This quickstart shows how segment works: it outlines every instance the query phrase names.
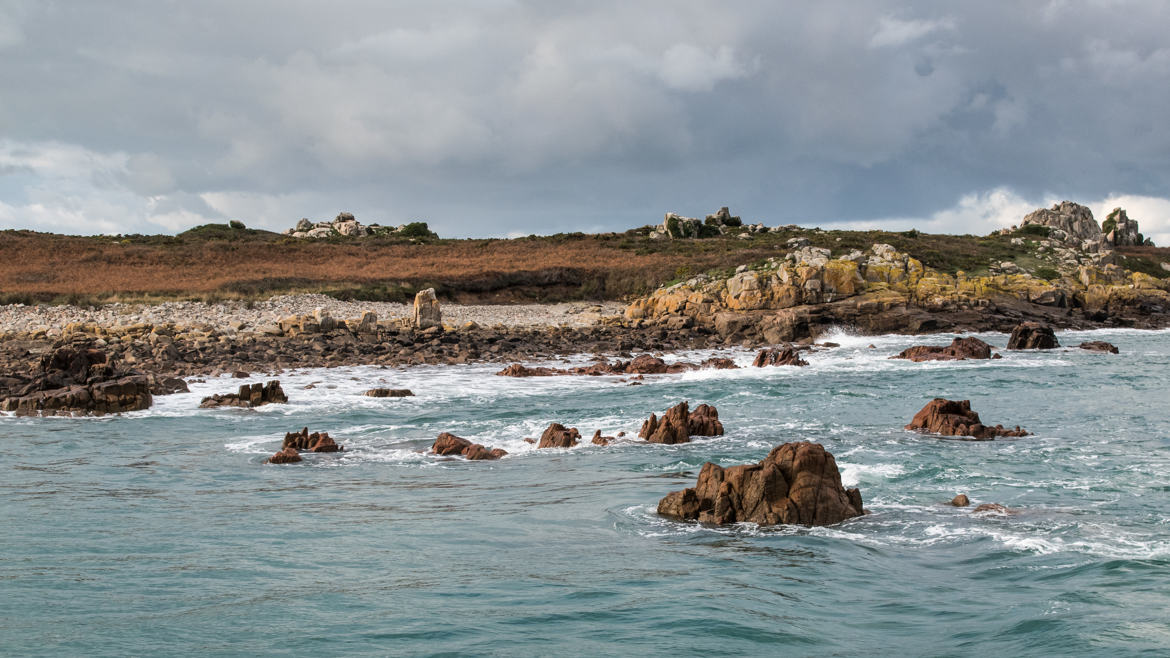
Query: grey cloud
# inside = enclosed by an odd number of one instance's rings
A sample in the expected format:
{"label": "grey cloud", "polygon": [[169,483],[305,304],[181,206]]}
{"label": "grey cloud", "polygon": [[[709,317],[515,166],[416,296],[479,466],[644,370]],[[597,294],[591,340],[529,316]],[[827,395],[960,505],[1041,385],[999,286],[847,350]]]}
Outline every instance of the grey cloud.
{"label": "grey cloud", "polygon": [[[1163,196],[1170,180],[1170,126],[1161,119],[1170,101],[1170,45],[1165,35],[1168,9],[1159,0],[1073,3],[950,3],[893,1],[812,4],[672,2],[341,2],[325,7],[317,3],[205,2],[163,6],[153,2],[55,3],[0,1],[17,41],[0,29],[0,88],[15,91],[0,98],[0,139],[34,153],[56,143],[99,158],[121,158],[104,174],[68,189],[105,197],[85,207],[115,217],[120,203],[141,231],[162,215],[171,223],[236,216],[254,225],[285,228],[301,216],[324,217],[344,207],[387,223],[426,218],[445,235],[525,233],[601,227],[620,229],[655,221],[667,210],[696,214],[724,205],[770,223],[876,222],[893,218],[929,218],[1002,187],[1028,199]],[[29,192],[10,192],[15,178],[0,171],[6,222],[17,221]],[[56,173],[35,169],[45,180],[85,175],[64,165]]]}

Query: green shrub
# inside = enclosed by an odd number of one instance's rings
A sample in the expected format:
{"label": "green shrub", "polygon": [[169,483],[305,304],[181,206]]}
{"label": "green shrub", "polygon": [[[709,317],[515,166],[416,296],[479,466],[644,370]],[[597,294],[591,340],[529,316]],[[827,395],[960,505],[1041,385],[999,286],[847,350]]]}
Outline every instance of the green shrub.
{"label": "green shrub", "polygon": [[238,220],[229,220],[229,228],[237,230],[242,230],[246,228],[245,224]]}
{"label": "green shrub", "polygon": [[1017,235],[1029,236],[1048,237],[1050,234],[1050,229],[1049,227],[1037,224],[1026,224],[1019,227],[1016,231]]}
{"label": "green shrub", "polygon": [[1032,273],[1035,277],[1049,281],[1058,279],[1062,276],[1055,268],[1041,266],[1034,269]]}
{"label": "green shrub", "polygon": [[412,222],[405,225],[401,230],[396,233],[400,237],[423,238],[438,238],[438,235],[430,230],[426,222]]}

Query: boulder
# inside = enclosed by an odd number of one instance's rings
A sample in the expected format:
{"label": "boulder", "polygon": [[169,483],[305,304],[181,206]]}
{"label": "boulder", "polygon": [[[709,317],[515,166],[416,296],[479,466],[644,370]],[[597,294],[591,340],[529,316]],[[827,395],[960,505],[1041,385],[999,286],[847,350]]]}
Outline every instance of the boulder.
{"label": "boulder", "polygon": [[591,440],[592,445],[607,446],[611,442],[615,440],[615,437],[609,436],[602,436],[601,430],[596,430]]}
{"label": "boulder", "polygon": [[991,346],[978,338],[970,337],[955,338],[949,346],[915,346],[907,349],[897,355],[889,358],[896,359],[906,359],[916,362],[946,360],[987,359],[992,358]]}
{"label": "boulder", "polygon": [[694,412],[690,412],[688,402],[684,401],[666,411],[660,419],[654,413],[643,423],[638,436],[652,443],[676,444],[689,442],[690,436],[719,436],[724,434],[723,424],[718,420],[718,412],[713,406],[702,404],[697,407]]}
{"label": "boulder", "polygon": [[732,523],[755,523],[760,525],[797,524],[809,526],[831,525],[864,514],[860,492],[856,488],[847,490],[842,486],[839,470],[832,455],[820,443],[794,442],[777,446],[759,463],[724,468],[710,462],[703,464],[695,487],[670,493],[659,502],[658,514],[680,521],[695,521],[720,525]]}
{"label": "boulder", "polygon": [[761,350],[755,358],[752,365],[755,367],[778,366],[806,366],[809,364],[800,358],[796,350],[790,345],[777,348],[766,348]]}
{"label": "boulder", "polygon": [[446,432],[437,437],[431,448],[431,454],[443,456],[462,456],[469,460],[496,460],[508,453],[500,448],[489,449],[484,446]]}
{"label": "boulder", "polygon": [[307,426],[300,431],[286,433],[281,449],[291,448],[300,451],[308,451],[318,453],[336,452],[343,451],[344,447],[338,444],[325,432],[314,432],[310,434]]}
{"label": "boulder", "polygon": [[251,408],[273,403],[287,403],[288,399],[277,380],[273,380],[263,384],[257,383],[241,385],[237,393],[233,394],[216,394],[202,399],[200,408],[214,408],[228,406],[234,407]]}
{"label": "boulder", "polygon": [[570,448],[576,446],[581,438],[580,434],[576,428],[568,428],[558,423],[551,423],[542,434],[537,447],[538,449],[549,448]]}
{"label": "boulder", "polygon": [[1119,354],[1119,349],[1110,343],[1103,341],[1087,341],[1080,344],[1078,348],[1085,350],[1103,352],[1115,354]]}
{"label": "boulder", "polygon": [[1037,322],[1024,322],[1017,325],[1013,330],[1008,342],[1007,349],[1012,350],[1035,349],[1053,349],[1060,346],[1051,327]]}
{"label": "boulder", "polygon": [[951,500],[949,504],[956,507],[965,507],[969,505],[970,501],[968,497],[964,494],[958,494]]}
{"label": "boulder", "polygon": [[1101,227],[1094,218],[1089,208],[1070,201],[1062,201],[1049,209],[1041,208],[1025,216],[1022,221],[1022,225],[1036,224],[1063,231],[1068,237],[1078,242],[1089,241],[1098,241],[1102,239]]}
{"label": "boulder", "polygon": [[440,306],[433,288],[428,288],[417,293],[414,300],[413,317],[413,326],[418,329],[428,329],[432,327],[442,327],[442,320]]}
{"label": "boulder", "polygon": [[1029,433],[1017,426],[1013,429],[1006,429],[1001,425],[987,426],[982,423],[978,414],[971,409],[969,400],[953,401],[940,398],[935,398],[916,414],[910,424],[906,425],[904,429],[949,436],[966,436],[981,440],[990,440],[996,437],[1026,437]]}
{"label": "boulder", "polygon": [[269,464],[285,464],[301,462],[302,458],[296,449],[291,447],[284,447],[279,451],[270,457],[266,459],[264,463]]}
{"label": "boulder", "polygon": [[403,397],[414,396],[413,392],[408,389],[375,388],[366,391],[364,395],[369,397],[380,398]]}

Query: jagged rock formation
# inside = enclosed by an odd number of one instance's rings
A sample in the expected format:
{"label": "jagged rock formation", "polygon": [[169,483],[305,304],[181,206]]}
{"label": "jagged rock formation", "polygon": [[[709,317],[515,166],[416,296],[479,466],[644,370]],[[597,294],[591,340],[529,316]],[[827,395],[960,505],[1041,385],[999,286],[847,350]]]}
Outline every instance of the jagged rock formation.
{"label": "jagged rock formation", "polygon": [[978,338],[970,337],[954,338],[949,346],[915,346],[907,349],[897,355],[890,357],[892,359],[907,359],[915,362],[945,360],[988,359],[992,358],[991,346]]}
{"label": "jagged rock formation", "polygon": [[1037,322],[1024,322],[1014,327],[1008,342],[1007,349],[1012,350],[1037,349],[1053,349],[1060,346],[1051,327]]}
{"label": "jagged rock formation", "polygon": [[808,362],[800,358],[798,352],[790,345],[777,348],[766,348],[759,351],[752,363],[753,367],[782,366],[807,366]]}
{"label": "jagged rock formation", "polygon": [[325,238],[341,236],[358,238],[375,235],[399,235],[405,237],[427,237],[434,236],[425,222],[418,222],[391,227],[374,224],[364,225],[357,221],[354,215],[348,212],[340,212],[334,220],[314,223],[306,218],[301,219],[294,228],[288,229],[282,233],[294,238]]}
{"label": "jagged rock formation", "polygon": [[570,448],[576,446],[580,440],[581,436],[577,428],[568,428],[558,423],[551,423],[542,434],[537,447],[538,449],[549,448]]}
{"label": "jagged rock formation", "polygon": [[983,424],[978,414],[971,409],[969,400],[953,401],[940,398],[935,398],[916,414],[910,424],[906,425],[904,429],[949,436],[967,436],[981,440],[989,440],[999,436],[1018,437],[1029,435],[1026,431],[1017,426],[1013,429],[1005,429],[1001,424],[991,427]]}
{"label": "jagged rock formation", "polygon": [[689,442],[690,436],[720,436],[724,434],[724,428],[718,417],[718,413],[715,407],[705,404],[699,405],[693,412],[689,410],[688,402],[684,401],[666,411],[660,419],[652,413],[648,420],[644,422],[639,432],[639,437],[651,443],[674,444]]}
{"label": "jagged rock formation", "polygon": [[494,460],[509,454],[501,448],[489,449],[484,446],[446,432],[438,436],[431,448],[431,453],[440,456],[462,456],[469,460]]}
{"label": "jagged rock formation", "polygon": [[152,405],[151,379],[148,375],[121,367],[102,350],[81,345],[58,347],[42,356],[38,367],[31,379],[26,379],[14,373],[4,378],[6,391],[0,409],[23,416],[42,415],[100,415],[146,409]]}
{"label": "jagged rock formation", "polygon": [[1100,226],[1094,218],[1090,209],[1082,205],[1069,201],[1062,201],[1049,209],[1043,208],[1026,215],[1022,221],[1022,225],[1037,225],[1049,227],[1049,238],[1065,243],[1072,241],[1079,243],[1082,251],[1093,252],[1100,251],[1103,237]]}
{"label": "jagged rock formation", "polygon": [[287,403],[288,399],[277,380],[273,380],[263,384],[259,383],[241,385],[237,393],[233,394],[217,394],[204,398],[200,403],[200,408],[214,408],[227,406],[234,407],[252,408],[272,403]]}
{"label": "jagged rock formation", "polygon": [[709,462],[703,465],[695,487],[670,493],[659,502],[658,513],[672,519],[716,524],[755,523],[760,525],[795,524],[810,526],[831,525],[864,514],[861,495],[857,488],[845,490],[834,457],[819,444],[806,442],[778,445],[760,463],[724,468]]}
{"label": "jagged rock formation", "polygon": [[1130,219],[1123,208],[1117,207],[1107,217],[1102,227],[1105,242],[1111,245],[1120,247],[1125,246],[1153,246],[1153,242],[1143,236],[1139,229],[1137,220]]}
{"label": "jagged rock formation", "polygon": [[334,439],[329,436],[327,432],[314,432],[310,434],[306,426],[301,431],[286,433],[282,445],[282,450],[289,448],[299,451],[308,451],[318,453],[326,453],[343,451],[344,447],[336,443]]}

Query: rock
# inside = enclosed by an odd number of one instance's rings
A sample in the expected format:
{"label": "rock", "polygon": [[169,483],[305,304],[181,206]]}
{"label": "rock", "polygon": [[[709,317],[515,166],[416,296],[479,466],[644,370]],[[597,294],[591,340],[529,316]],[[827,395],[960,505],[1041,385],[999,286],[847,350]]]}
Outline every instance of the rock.
{"label": "rock", "polygon": [[964,494],[958,494],[950,501],[950,505],[957,507],[965,507],[969,505],[970,501],[968,497]]}
{"label": "rock", "polygon": [[442,322],[440,306],[433,288],[428,288],[417,293],[414,300],[413,319],[413,326],[418,329],[428,329],[432,327],[442,327]]}
{"label": "rock", "polygon": [[915,362],[945,360],[991,359],[991,346],[978,338],[970,337],[955,338],[949,346],[915,346],[907,349],[897,355],[889,358],[896,359],[907,359]]}
{"label": "rock", "polygon": [[567,428],[558,423],[551,423],[542,434],[537,447],[538,449],[551,448],[570,448],[577,445],[580,438],[580,434],[576,428]]}
{"label": "rock", "polygon": [[586,366],[565,369],[546,367],[528,367],[521,364],[513,364],[494,374],[498,376],[527,377],[581,375],[599,376],[604,375],[646,375],[679,373],[704,368],[736,368],[734,362],[725,358],[713,358],[705,360],[702,364],[683,362],[667,364],[660,358],[643,354],[629,361],[602,362]]}
{"label": "rock", "polygon": [[306,232],[312,230],[314,224],[306,218],[302,218],[296,225],[294,232]]}
{"label": "rock", "polygon": [[366,391],[363,395],[370,397],[379,398],[402,397],[406,397],[415,395],[408,389],[399,389],[375,388]]}
{"label": "rock", "polygon": [[1084,206],[1068,201],[1063,201],[1047,209],[1039,209],[1025,216],[1022,221],[1022,225],[1036,224],[1063,231],[1066,235],[1078,241],[1099,241],[1102,237],[1100,226],[1093,217],[1091,210]]}
{"label": "rock", "polygon": [[302,458],[297,450],[291,447],[285,447],[270,457],[266,459],[264,463],[269,464],[285,464],[301,462]]}
{"label": "rock", "polygon": [[217,394],[204,398],[200,403],[200,408],[215,408],[225,406],[251,408],[272,403],[287,403],[288,399],[277,380],[273,380],[263,384],[258,383],[241,385],[237,394]]}
{"label": "rock", "polygon": [[992,427],[982,424],[979,415],[971,409],[969,400],[953,401],[940,398],[935,398],[916,414],[910,424],[906,425],[904,429],[949,436],[967,436],[982,440],[989,440],[999,436],[1018,437],[1029,435],[1017,425],[1014,429],[1006,429],[1001,425]]}
{"label": "rock", "polygon": [[1053,349],[1060,346],[1051,327],[1037,322],[1024,322],[1017,325],[1013,330],[1008,342],[1007,349],[1011,350],[1034,349]]}
{"label": "rock", "polygon": [[187,382],[182,379],[173,377],[162,377],[154,375],[148,375],[148,379],[152,396],[156,396],[190,392]]}
{"label": "rock", "polygon": [[431,448],[431,453],[442,456],[462,456],[469,460],[496,460],[508,453],[500,448],[488,449],[484,446],[446,432],[438,436]]}
{"label": "rock", "polygon": [[250,377],[252,375],[246,371],[236,371],[231,374],[232,378],[243,378],[245,379]]}
{"label": "rock", "polygon": [[1125,210],[1119,207],[1114,209],[1106,218],[1103,228],[1106,242],[1114,246],[1140,246],[1144,244],[1145,240],[1139,229],[1137,221],[1129,218]]}
{"label": "rock", "polygon": [[676,444],[689,442],[690,436],[719,436],[724,434],[723,424],[718,420],[717,410],[712,406],[703,404],[696,408],[694,412],[690,412],[688,403],[684,401],[666,411],[660,419],[653,413],[643,424],[638,437],[653,443]]}
{"label": "rock", "polygon": [[286,433],[281,449],[291,448],[295,450],[322,453],[343,451],[344,447],[338,444],[325,432],[315,432],[310,434],[307,426],[299,432]]}
{"label": "rock", "polygon": [[696,218],[690,218],[682,216],[672,212],[665,213],[664,220],[658,230],[666,236],[673,239],[690,238],[696,238],[701,237],[703,228],[703,221]]}
{"label": "rock", "polygon": [[825,525],[830,525],[864,514],[859,489],[844,490],[835,460],[820,444],[805,442],[778,445],[760,463],[724,468],[710,462],[703,464],[695,487],[670,493],[659,502],[658,513],[672,519],[721,525],[730,523]]}
{"label": "rock", "polygon": [[780,348],[766,348],[761,350],[755,358],[752,365],[755,367],[778,366],[808,366],[807,362],[801,359],[796,351],[790,344]]}
{"label": "rock", "polygon": [[12,412],[19,416],[52,415],[98,415],[148,409],[153,402],[150,377],[137,371],[121,368],[114,359],[101,350],[83,346],[62,346],[43,354],[31,382],[13,376],[5,388],[12,393],[0,403],[0,409]]}
{"label": "rock", "polygon": [[971,513],[974,514],[989,513],[1007,515],[1016,514],[1018,511],[997,503],[985,503],[974,508]]}
{"label": "rock", "polygon": [[607,446],[611,442],[615,440],[615,438],[611,436],[602,436],[602,435],[600,430],[596,430],[591,440],[592,445]]}
{"label": "rock", "polygon": [[738,369],[738,367],[732,359],[721,357],[712,357],[705,360],[701,363],[701,368],[720,369]]}
{"label": "rock", "polygon": [[1115,354],[1119,354],[1119,349],[1110,343],[1103,341],[1088,341],[1080,343],[1079,347],[1080,349],[1092,351],[1105,352]]}

